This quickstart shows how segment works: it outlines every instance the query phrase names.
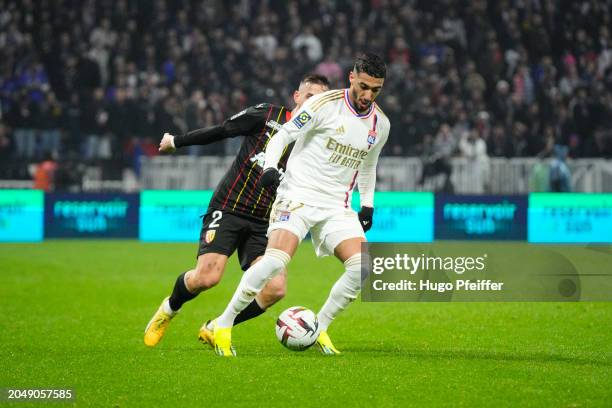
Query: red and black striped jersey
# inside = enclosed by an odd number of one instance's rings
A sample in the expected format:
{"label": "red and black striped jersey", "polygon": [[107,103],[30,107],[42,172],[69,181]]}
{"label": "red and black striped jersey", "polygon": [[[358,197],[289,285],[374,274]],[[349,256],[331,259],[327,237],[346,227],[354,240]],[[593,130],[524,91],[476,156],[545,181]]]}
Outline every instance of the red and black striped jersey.
{"label": "red and black striped jersey", "polygon": [[[260,187],[258,181],[263,169],[265,148],[268,142],[281,127],[291,116],[291,112],[286,107],[263,103],[248,108],[227,119],[222,125],[196,130],[175,138],[174,142],[176,147],[199,144],[207,144],[230,137],[244,136],[244,140],[234,161],[217,187],[209,204],[209,208],[231,212],[245,217],[268,221],[271,206],[275,199],[275,195]],[[278,166],[284,171],[292,146],[292,144],[285,149]]]}

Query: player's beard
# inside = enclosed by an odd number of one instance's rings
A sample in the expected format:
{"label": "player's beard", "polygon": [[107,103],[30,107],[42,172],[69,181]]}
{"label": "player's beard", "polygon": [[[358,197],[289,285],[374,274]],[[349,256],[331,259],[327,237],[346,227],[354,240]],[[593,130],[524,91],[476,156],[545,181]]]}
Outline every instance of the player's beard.
{"label": "player's beard", "polygon": [[356,91],[352,91],[352,98],[353,102],[352,103],[355,110],[360,114],[367,112],[370,109],[371,103],[366,105],[366,107],[362,109],[359,105],[359,98]]}

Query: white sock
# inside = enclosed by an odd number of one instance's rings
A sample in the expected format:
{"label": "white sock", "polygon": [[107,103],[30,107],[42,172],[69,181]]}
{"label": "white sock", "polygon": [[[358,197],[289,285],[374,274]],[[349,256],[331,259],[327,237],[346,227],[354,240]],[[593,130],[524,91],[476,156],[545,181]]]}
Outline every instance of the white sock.
{"label": "white sock", "polygon": [[162,304],[162,310],[167,314],[171,316],[177,315],[178,311],[174,311],[170,306],[169,302],[169,298],[168,298],[164,300]]}
{"label": "white sock", "polygon": [[267,282],[279,273],[285,268],[291,259],[289,255],[283,251],[275,249],[267,249],[262,259],[249,268],[244,274],[230,302],[223,313],[217,319],[217,326],[223,328],[232,327],[236,316],[252,301],[263,288]]}
{"label": "white sock", "polygon": [[349,303],[356,299],[361,287],[361,254],[355,254],[344,262],[345,268],[345,272],[337,281],[332,288],[330,295],[317,316],[321,330],[326,331],[328,327],[337,315],[346,308]]}

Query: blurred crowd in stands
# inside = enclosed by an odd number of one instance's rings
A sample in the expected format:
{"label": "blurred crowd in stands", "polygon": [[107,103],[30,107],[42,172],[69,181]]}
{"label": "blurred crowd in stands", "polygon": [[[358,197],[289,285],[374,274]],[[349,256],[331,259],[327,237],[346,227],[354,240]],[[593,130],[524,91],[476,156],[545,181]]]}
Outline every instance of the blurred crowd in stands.
{"label": "blurred crowd in stands", "polygon": [[[388,76],[379,103],[393,124],[385,155],[421,156],[433,165],[433,172],[446,172],[444,159],[459,155],[474,157],[552,156],[554,146],[564,146],[568,157],[612,157],[612,43],[611,32],[612,0],[371,0],[367,1],[283,0],[0,0],[0,162],[40,160],[51,155],[60,161],[108,161],[119,164],[111,168],[137,167],[139,156],[157,154],[157,144],[163,132],[177,133],[218,123],[248,105],[263,102],[291,104],[291,94],[303,74],[314,71],[327,75],[335,87],[345,87],[353,56],[362,49],[380,53],[388,63]],[[232,154],[236,142],[186,149],[182,154]]]}

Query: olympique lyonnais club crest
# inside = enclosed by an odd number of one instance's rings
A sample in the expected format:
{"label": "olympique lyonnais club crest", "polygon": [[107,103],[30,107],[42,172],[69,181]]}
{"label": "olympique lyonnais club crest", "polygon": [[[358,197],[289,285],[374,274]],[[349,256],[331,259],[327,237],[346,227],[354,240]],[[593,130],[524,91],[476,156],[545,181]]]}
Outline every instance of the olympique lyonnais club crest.
{"label": "olympique lyonnais club crest", "polygon": [[377,115],[375,114],[373,118],[373,124],[372,129],[369,130],[367,139],[368,145],[368,150],[375,143],[377,135],[376,129],[377,121]]}
{"label": "olympique lyonnais club crest", "polygon": [[367,141],[369,146],[373,145],[375,143],[377,135],[377,133],[375,130],[371,130],[368,132],[368,136]]}
{"label": "olympique lyonnais club crest", "polygon": [[213,241],[216,235],[216,230],[208,230],[205,235],[205,242],[209,244],[210,243]]}
{"label": "olympique lyonnais club crest", "polygon": [[304,111],[297,116],[294,120],[293,118],[293,122],[298,129],[302,128],[304,125],[312,119],[312,117],[308,112]]}
{"label": "olympique lyonnais club crest", "polygon": [[279,215],[279,221],[288,221],[291,213],[288,211],[281,211]]}

